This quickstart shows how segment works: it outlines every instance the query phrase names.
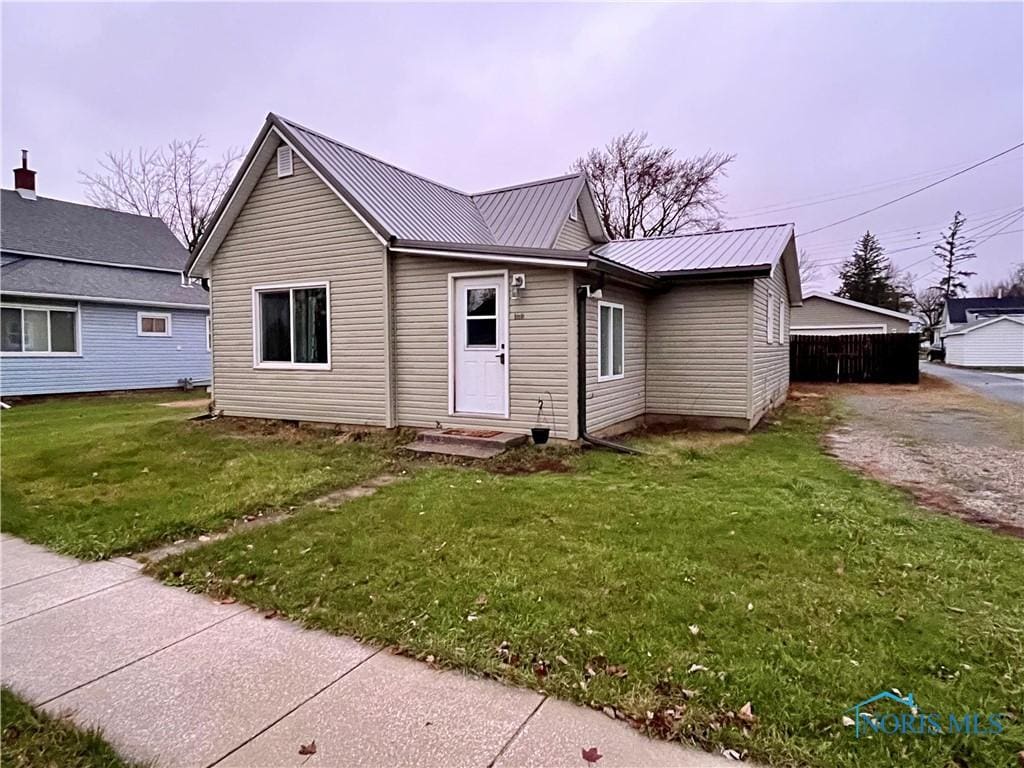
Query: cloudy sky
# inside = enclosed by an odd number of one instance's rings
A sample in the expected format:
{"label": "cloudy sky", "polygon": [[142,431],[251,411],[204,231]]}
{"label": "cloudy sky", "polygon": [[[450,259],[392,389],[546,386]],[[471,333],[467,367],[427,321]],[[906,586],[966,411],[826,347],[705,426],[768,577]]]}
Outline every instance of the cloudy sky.
{"label": "cloudy sky", "polygon": [[[241,4],[2,5],[2,160],[13,169],[21,147],[29,147],[42,195],[82,201],[78,170],[92,168],[103,152],[203,134],[213,150],[248,145],[271,110],[409,169],[470,192],[563,173],[575,157],[621,132],[637,128],[683,155],[713,149],[738,156],[723,186],[731,227],[792,220],[801,234],[907,193],[1024,140],[1024,7],[1021,3],[795,5],[467,5]],[[822,287],[835,287],[831,269],[867,227],[878,233],[897,264],[917,274],[922,285],[935,280],[929,246],[959,208],[977,239],[979,281],[1002,277],[1024,252],[1022,151],[1018,151],[894,206],[798,239],[800,247],[825,265]]]}

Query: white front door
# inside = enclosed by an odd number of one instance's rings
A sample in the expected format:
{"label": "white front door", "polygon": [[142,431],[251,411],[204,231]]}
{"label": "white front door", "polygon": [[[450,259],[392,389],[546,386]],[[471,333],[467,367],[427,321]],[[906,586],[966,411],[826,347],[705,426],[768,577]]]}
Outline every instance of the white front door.
{"label": "white front door", "polygon": [[454,412],[467,413],[506,416],[508,399],[507,384],[507,311],[505,278],[501,275],[480,277],[462,277],[454,279],[453,323],[454,327],[453,342]]}

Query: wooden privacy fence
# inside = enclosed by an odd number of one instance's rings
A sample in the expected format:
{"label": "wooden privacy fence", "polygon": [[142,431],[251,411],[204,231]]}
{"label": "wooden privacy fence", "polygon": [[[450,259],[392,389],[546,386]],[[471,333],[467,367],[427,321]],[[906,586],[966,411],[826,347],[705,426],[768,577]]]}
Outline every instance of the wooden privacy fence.
{"label": "wooden privacy fence", "polygon": [[902,334],[800,335],[790,337],[790,381],[823,382],[919,383],[919,334]]}

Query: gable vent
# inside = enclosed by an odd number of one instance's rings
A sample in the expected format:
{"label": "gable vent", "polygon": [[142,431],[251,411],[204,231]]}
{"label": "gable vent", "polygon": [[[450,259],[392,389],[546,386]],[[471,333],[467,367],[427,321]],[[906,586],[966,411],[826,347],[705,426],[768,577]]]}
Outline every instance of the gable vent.
{"label": "gable vent", "polygon": [[293,156],[291,146],[283,145],[277,149],[277,174],[278,178],[287,177],[293,175]]}

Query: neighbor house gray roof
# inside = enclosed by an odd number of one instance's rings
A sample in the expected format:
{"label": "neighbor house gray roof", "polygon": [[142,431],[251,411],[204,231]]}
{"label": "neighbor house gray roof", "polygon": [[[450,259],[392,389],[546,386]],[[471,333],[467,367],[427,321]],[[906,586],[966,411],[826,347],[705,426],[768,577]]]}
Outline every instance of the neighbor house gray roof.
{"label": "neighbor house gray roof", "polygon": [[792,223],[700,234],[681,235],[609,242],[593,250],[595,254],[642,272],[657,275],[685,274],[696,271],[723,270],[739,271],[761,267],[773,267],[794,235]]}
{"label": "neighbor house gray roof", "polygon": [[182,287],[180,274],[164,271],[131,269],[61,260],[21,256],[4,253],[0,262],[2,269],[2,292],[6,295],[27,295],[122,301],[127,304],[207,307],[209,294],[200,286]]}
{"label": "neighbor house gray roof", "polygon": [[180,271],[186,267],[188,253],[160,219],[115,211],[69,202],[40,197],[34,200],[24,200],[15,190],[1,190],[0,198],[0,246],[3,250],[121,264],[126,264]]}
{"label": "neighbor house gray roof", "polygon": [[584,175],[577,174],[488,191],[471,195],[397,167],[280,116],[271,114],[269,120],[381,234],[398,240],[551,249],[585,182]]}

